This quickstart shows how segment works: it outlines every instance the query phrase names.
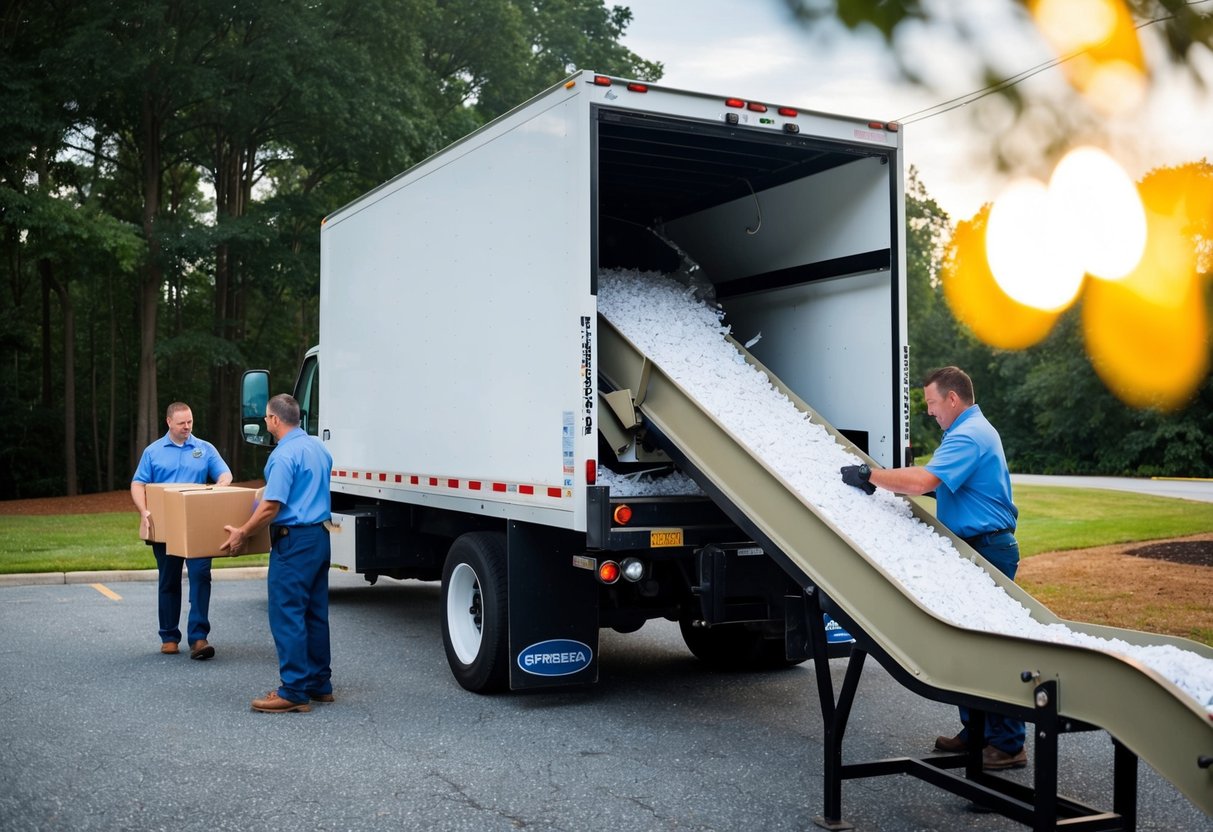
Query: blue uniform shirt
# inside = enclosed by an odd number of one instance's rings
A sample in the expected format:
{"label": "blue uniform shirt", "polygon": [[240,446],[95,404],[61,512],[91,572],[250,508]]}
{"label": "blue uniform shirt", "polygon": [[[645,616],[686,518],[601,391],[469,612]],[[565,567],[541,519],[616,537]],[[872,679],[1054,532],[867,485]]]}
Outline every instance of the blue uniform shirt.
{"label": "blue uniform shirt", "polygon": [[273,521],[274,525],[311,525],[330,520],[331,508],[329,487],[332,464],[331,454],[319,439],[308,434],[302,428],[296,427],[282,438],[268,458],[265,470],[266,484],[263,499],[280,503],[280,510]]}
{"label": "blue uniform shirt", "polygon": [[962,538],[996,530],[1015,529],[1018,511],[1012,500],[1010,475],[999,435],[976,404],[963,411],[944,434],[941,445],[925,468],[942,481],[936,490],[938,518],[957,535]]}
{"label": "blue uniform shirt", "polygon": [[205,484],[210,479],[216,482],[222,474],[231,473],[229,468],[213,445],[192,435],[180,446],[176,445],[167,433],[164,437],[148,445],[132,478],[132,482],[151,483],[188,483]]}

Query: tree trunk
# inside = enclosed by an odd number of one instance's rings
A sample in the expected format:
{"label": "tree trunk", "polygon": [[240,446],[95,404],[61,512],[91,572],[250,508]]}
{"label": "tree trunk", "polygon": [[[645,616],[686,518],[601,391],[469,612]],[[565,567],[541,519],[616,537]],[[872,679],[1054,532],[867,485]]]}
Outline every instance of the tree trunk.
{"label": "tree trunk", "polygon": [[[143,198],[142,217],[143,230],[147,244],[147,261],[140,289],[139,322],[140,339],[136,427],[135,440],[131,452],[131,466],[133,470],[139,454],[158,434],[157,370],[155,356],[157,314],[163,275],[161,252],[156,224],[160,214],[162,193],[161,160],[161,129],[150,93],[144,94],[141,118],[141,163]],[[150,83],[149,88],[154,89],[156,84]]]}
{"label": "tree trunk", "polygon": [[63,318],[64,419],[65,496],[76,496],[79,492],[78,470],[76,448],[76,386],[74,352],[75,329],[74,313],[66,281],[61,282],[54,277],[52,266],[48,260],[42,259],[39,264],[44,280],[55,292],[59,300]]}

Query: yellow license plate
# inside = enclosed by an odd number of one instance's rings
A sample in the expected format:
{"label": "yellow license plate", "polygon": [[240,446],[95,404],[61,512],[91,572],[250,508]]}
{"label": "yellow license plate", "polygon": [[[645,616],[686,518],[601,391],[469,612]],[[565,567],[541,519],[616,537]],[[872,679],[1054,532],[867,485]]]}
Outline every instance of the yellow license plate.
{"label": "yellow license plate", "polygon": [[662,530],[652,530],[650,533],[650,546],[654,548],[680,546],[684,545],[683,538],[683,530],[679,529],[666,529]]}

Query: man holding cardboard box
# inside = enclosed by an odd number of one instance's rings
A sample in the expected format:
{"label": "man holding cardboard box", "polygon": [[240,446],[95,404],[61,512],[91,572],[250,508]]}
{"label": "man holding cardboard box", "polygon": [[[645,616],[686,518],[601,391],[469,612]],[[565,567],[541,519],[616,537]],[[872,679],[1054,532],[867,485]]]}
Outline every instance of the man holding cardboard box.
{"label": "man holding cardboard box", "polygon": [[300,404],[290,395],[280,394],[270,399],[266,407],[266,425],[277,444],[266,463],[264,494],[252,517],[239,527],[227,525],[228,539],[221,547],[233,553],[240,552],[247,539],[270,523],[271,549],[267,583],[270,625],[280,664],[280,687],[251,702],[254,711],[273,713],[310,711],[310,701],[332,702],[328,608],[328,575],[331,553],[327,523],[332,515],[329,488],[333,457],[321,441],[300,428]]}
{"label": "man holding cardboard box", "polygon": [[[168,405],[166,413],[167,434],[145,448],[131,483],[132,499],[141,517],[141,537],[151,543],[159,574],[158,597],[159,629],[162,654],[178,654],[181,634],[179,626],[182,598],[181,574],[186,558],[168,555],[165,542],[154,542],[146,486],[153,483],[189,483],[205,485],[209,479],[223,487],[232,481],[231,471],[213,445],[192,435],[193,417],[189,406],[180,401]],[[214,648],[206,641],[210,631],[209,604],[211,589],[211,560],[207,558],[189,558],[188,565],[190,610],[187,623],[187,633],[193,659],[208,659],[214,656]]]}

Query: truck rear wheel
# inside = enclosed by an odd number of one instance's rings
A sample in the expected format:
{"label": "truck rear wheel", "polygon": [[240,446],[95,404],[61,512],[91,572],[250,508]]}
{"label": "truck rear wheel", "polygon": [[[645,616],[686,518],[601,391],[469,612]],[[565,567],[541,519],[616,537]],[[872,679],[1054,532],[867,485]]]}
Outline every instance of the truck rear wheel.
{"label": "truck rear wheel", "polygon": [[444,647],[451,671],[460,685],[471,692],[486,693],[504,690],[509,679],[506,545],[503,533],[475,532],[461,535],[451,547],[447,556],[442,577],[442,618]]}
{"label": "truck rear wheel", "polygon": [[746,624],[722,624],[710,627],[696,627],[691,620],[680,620],[680,627],[684,641],[689,649],[696,657],[715,670],[735,671],[771,670],[794,666],[801,661],[787,659],[783,640],[766,638],[761,630]]}

